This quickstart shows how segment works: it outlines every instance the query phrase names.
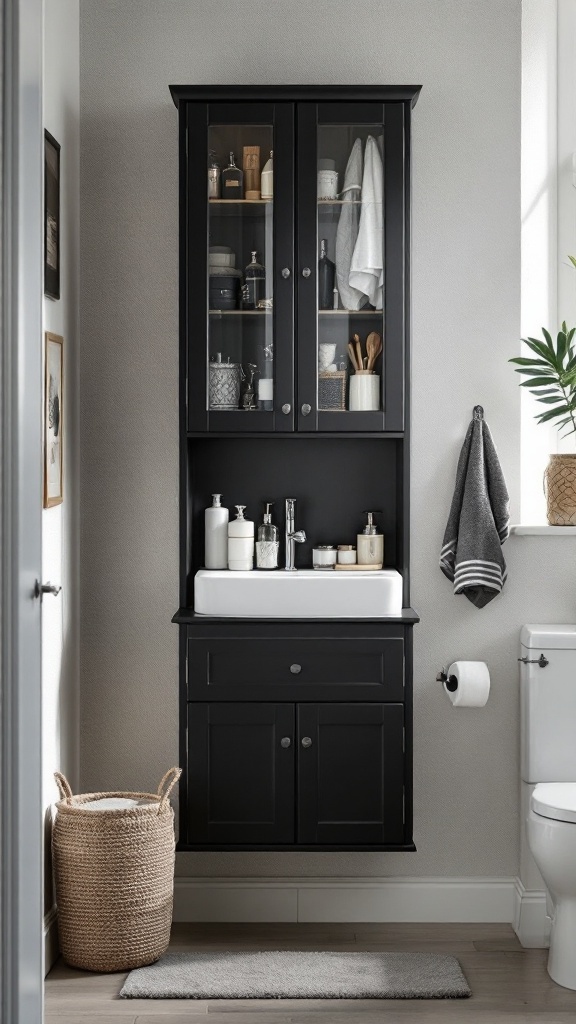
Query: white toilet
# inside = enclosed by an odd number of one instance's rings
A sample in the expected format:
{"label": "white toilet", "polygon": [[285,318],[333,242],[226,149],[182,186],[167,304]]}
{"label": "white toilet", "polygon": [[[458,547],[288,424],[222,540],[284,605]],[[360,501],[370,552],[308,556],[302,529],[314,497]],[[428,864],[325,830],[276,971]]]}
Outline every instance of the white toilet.
{"label": "white toilet", "polygon": [[526,625],[521,631],[521,771],[524,782],[534,785],[526,824],[529,847],[554,903],[554,913],[547,970],[554,981],[567,988],[576,990],[576,625]]}

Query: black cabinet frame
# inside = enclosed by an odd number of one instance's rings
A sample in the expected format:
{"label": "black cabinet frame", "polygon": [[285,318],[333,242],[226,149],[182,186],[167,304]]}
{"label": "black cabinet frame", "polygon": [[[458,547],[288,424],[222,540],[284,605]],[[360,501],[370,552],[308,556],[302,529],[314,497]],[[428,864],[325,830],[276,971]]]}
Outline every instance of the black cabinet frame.
{"label": "black cabinet frame", "polygon": [[[180,763],[185,769],[180,786],[179,850],[415,850],[412,835],[412,628],[419,618],[410,607],[409,566],[410,396],[410,125],[420,86],[181,86],[170,87],[179,114],[180,222],[180,608],[172,620],[179,624],[180,696]],[[382,449],[381,465],[393,467],[394,497],[386,506],[389,557],[404,579],[404,611],[395,619],[326,621],[223,619],[195,615],[192,605],[193,579],[202,550],[201,510],[206,504],[212,451],[228,468],[237,454],[231,442],[242,445],[242,458],[233,489],[255,468],[247,499],[252,502],[277,496],[287,458],[308,465],[302,508],[309,508],[321,483],[309,471],[317,452],[302,459],[300,452],[309,441],[323,446],[325,471],[336,474],[342,438],[355,445],[356,481],[368,480]],[[385,337],[382,411],[333,413],[316,408],[317,354],[309,333],[317,330],[316,287],[317,262],[315,161],[318,124],[376,124],[384,126]],[[272,412],[221,412],[207,409],[207,241],[206,162],[209,124],[266,124],[274,127],[274,408]],[[245,799],[238,797],[242,820],[234,822],[234,809],[220,799],[224,774],[230,772],[252,736],[254,753],[272,774]],[[258,470],[264,445],[276,443],[280,440],[283,464],[265,477],[266,496],[259,493]],[[348,724],[359,750],[363,728],[370,740],[348,773],[338,754]],[[341,807],[323,781],[334,770],[341,780]],[[374,778],[374,791],[354,809],[354,794],[367,778]],[[233,678],[234,661],[250,648],[245,671]],[[345,653],[330,679],[330,646]],[[335,513],[325,523],[338,537],[343,524]],[[289,733],[294,737],[290,747],[266,746]],[[300,659],[303,673],[288,677],[287,664]],[[263,662],[251,679],[249,668],[260,650]],[[229,764],[221,736],[231,736]],[[211,772],[214,798],[212,810],[207,805]],[[313,741],[309,749],[300,743],[306,735]],[[347,532],[351,512],[345,511]]]}

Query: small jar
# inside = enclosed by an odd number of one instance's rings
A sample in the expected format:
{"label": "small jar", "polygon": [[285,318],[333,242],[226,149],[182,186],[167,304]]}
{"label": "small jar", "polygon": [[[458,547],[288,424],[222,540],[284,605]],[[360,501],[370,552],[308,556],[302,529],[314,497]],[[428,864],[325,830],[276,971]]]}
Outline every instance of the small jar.
{"label": "small jar", "polygon": [[338,192],[338,172],[334,170],[319,170],[317,176],[317,198],[321,200],[333,200],[337,198]]}
{"label": "small jar", "polygon": [[338,545],[337,556],[337,560],[338,564],[356,564],[356,548],[352,545]]}
{"label": "small jar", "polygon": [[313,549],[313,568],[318,570],[327,569],[333,569],[336,563],[337,557],[337,548],[333,545],[319,545]]}

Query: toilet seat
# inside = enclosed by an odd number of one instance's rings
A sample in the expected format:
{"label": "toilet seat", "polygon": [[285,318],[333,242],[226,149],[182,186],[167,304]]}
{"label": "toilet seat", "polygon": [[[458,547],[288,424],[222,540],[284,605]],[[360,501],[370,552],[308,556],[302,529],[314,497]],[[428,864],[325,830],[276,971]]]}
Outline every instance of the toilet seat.
{"label": "toilet seat", "polygon": [[534,789],[531,800],[531,806],[535,813],[544,817],[565,822],[576,823],[576,783],[539,783]]}

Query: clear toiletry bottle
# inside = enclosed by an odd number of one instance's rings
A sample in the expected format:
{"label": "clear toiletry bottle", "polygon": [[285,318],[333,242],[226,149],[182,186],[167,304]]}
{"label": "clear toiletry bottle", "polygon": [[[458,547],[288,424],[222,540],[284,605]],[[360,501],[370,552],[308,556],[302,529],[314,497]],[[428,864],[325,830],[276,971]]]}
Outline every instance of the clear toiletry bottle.
{"label": "clear toiletry bottle", "polygon": [[265,282],[266,274],[264,266],[258,262],[258,251],[251,251],[251,261],[244,270],[245,282],[242,291],[243,308],[253,310],[257,309],[259,300],[265,298]]}
{"label": "clear toiletry bottle", "polygon": [[212,506],[205,510],[205,568],[210,569],[226,569],[228,564],[228,526],[229,516],[228,509],[221,506],[221,494],[213,494]]}
{"label": "clear toiletry bottle", "polygon": [[273,198],[273,151],[270,152],[270,157],[264,166],[261,175],[261,199],[264,200]]}
{"label": "clear toiletry bottle", "polygon": [[278,568],[279,550],[279,532],[278,527],[272,524],[271,510],[273,503],[266,503],[266,510],[263,517],[263,523],[259,526],[255,548],[256,548],[256,568],[266,570],[273,570]]}
{"label": "clear toiletry bottle", "polygon": [[234,153],[230,152],[230,161],[229,166],[224,169],[221,174],[221,193],[223,199],[243,200],[243,171],[235,165],[235,160]]}
{"label": "clear toiletry bottle", "polygon": [[367,515],[367,523],[362,532],[357,535],[357,563],[367,565],[383,565],[384,555],[384,538],[382,533],[379,533],[374,521],[375,512],[367,512],[363,513]]}
{"label": "clear toiletry bottle", "polygon": [[254,523],[244,518],[244,510],[247,506],[236,505],[237,512],[236,519],[231,521],[228,526],[228,569],[232,571],[247,571],[253,569],[254,549]]}

